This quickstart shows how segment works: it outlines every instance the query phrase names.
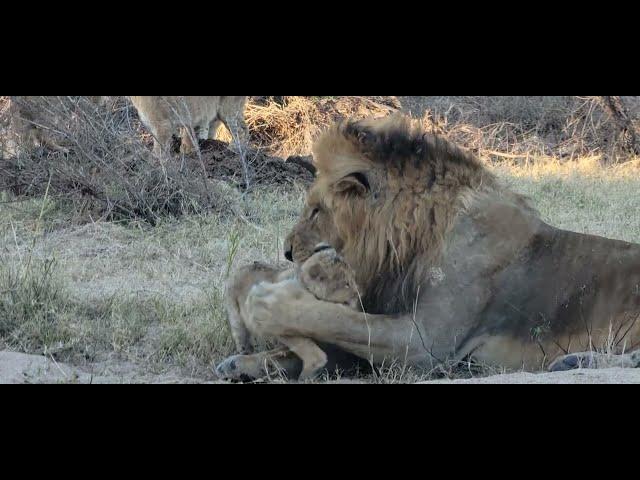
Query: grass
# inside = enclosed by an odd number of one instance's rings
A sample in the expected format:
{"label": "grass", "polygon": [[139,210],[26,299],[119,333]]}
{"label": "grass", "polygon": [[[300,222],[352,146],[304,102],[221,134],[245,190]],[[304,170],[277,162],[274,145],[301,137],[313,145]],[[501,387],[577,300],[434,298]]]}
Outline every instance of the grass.
{"label": "grass", "polygon": [[[130,362],[141,369],[159,372],[175,367],[204,378],[212,377],[210,366],[233,352],[223,305],[224,284],[230,272],[240,264],[258,259],[270,262],[281,261],[282,238],[293,224],[304,197],[303,187],[273,192],[259,190],[241,200],[246,221],[220,214],[196,215],[179,220],[167,220],[152,228],[144,224],[103,222],[83,225],[70,225],[63,205],[57,205],[55,200],[15,202],[6,195],[0,206],[0,242],[2,253],[0,265],[0,343],[5,348],[36,354],[53,354],[56,360],[80,364],[111,359]],[[34,261],[26,275],[21,273],[29,257]],[[44,211],[38,228],[37,216]]]}
{"label": "grass", "polygon": [[607,167],[601,167],[597,157],[589,157],[572,162],[547,161],[543,163],[534,162],[527,166],[511,166],[507,164],[498,165],[495,169],[496,173],[512,188],[530,197],[544,220],[560,228],[585,233],[594,234],[631,242],[640,243],[640,198],[637,194],[640,183],[640,161],[631,161],[623,165]]}
{"label": "grass", "polygon": [[[233,352],[223,306],[224,284],[231,270],[244,263],[256,260],[280,262],[283,239],[296,220],[305,195],[302,187],[272,190],[258,189],[240,199],[244,219],[216,213],[163,221],[153,228],[145,224],[100,222],[75,226],[63,201],[54,199],[18,201],[4,194],[0,206],[0,347],[53,356],[58,360],[81,365],[104,361],[127,362],[135,370],[160,374],[169,370],[200,379],[213,379],[210,366]],[[529,195],[545,220],[562,228],[640,243],[640,174],[640,162],[631,162],[619,167],[602,167],[593,157],[570,163],[548,161],[527,166],[503,163],[491,167],[510,188]],[[381,376],[368,380],[384,383],[406,382],[424,378],[422,373],[396,364],[384,368]]]}

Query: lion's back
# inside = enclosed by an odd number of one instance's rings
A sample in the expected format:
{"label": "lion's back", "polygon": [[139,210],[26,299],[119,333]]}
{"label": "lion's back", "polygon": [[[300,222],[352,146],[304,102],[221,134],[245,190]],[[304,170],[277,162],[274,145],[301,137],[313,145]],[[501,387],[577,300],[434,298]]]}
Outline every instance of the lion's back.
{"label": "lion's back", "polygon": [[169,123],[173,125],[184,124],[198,125],[212,122],[218,117],[222,117],[242,114],[246,101],[247,96],[130,96],[131,101],[138,111],[144,123]]}

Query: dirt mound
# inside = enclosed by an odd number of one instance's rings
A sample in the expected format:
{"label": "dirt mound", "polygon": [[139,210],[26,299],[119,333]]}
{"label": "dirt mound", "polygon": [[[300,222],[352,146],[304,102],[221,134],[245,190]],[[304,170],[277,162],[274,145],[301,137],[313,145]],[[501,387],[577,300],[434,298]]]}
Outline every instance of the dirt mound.
{"label": "dirt mound", "polygon": [[266,187],[299,184],[306,187],[314,181],[314,171],[310,158],[295,157],[288,161],[269,155],[264,151],[248,149],[243,157],[224,142],[213,140],[201,142],[201,152],[183,158],[175,157],[162,164],[151,157],[147,151],[139,150],[125,161],[106,163],[81,156],[73,149],[68,157],[41,148],[35,156],[0,158],[0,191],[8,191],[17,196],[40,196],[46,193],[51,197],[66,198],[81,209],[83,213],[94,218],[144,220],[154,224],[159,217],[169,215],[176,217],[188,213],[228,209],[230,200],[220,182],[227,183],[231,188],[243,191],[261,186]]}
{"label": "dirt mound", "polygon": [[[248,169],[249,185],[277,185],[290,184],[297,182],[307,185],[313,182],[314,176],[310,168],[306,166],[304,161],[294,157],[290,161],[286,161],[281,158],[271,156],[257,150],[252,150],[245,154],[246,161]],[[210,178],[229,181],[243,188],[247,187],[245,177],[245,167],[240,155],[229,148],[228,144],[215,140],[201,142],[201,154]],[[306,162],[310,166],[310,158]]]}

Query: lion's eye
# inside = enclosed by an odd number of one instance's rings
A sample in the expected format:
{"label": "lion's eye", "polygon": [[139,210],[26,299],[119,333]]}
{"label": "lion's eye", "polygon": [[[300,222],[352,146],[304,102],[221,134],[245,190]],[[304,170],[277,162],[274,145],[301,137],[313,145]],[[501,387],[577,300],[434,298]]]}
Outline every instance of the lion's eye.
{"label": "lion's eye", "polygon": [[320,210],[319,208],[315,208],[312,212],[310,219],[312,220],[315,219],[320,212]]}

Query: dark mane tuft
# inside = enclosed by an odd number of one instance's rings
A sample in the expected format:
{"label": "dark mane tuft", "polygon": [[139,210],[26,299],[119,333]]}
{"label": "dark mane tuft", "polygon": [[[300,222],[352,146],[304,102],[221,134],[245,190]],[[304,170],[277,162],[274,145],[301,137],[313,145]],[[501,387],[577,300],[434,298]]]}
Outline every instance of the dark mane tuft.
{"label": "dark mane tuft", "polygon": [[357,146],[358,150],[371,161],[378,164],[385,164],[402,170],[409,165],[418,168],[442,162],[453,166],[466,167],[475,172],[485,169],[478,158],[470,152],[463,149],[441,136],[424,132],[422,128],[417,127],[407,118],[393,115],[386,121],[382,121],[383,129],[378,124],[367,121],[347,121],[342,123],[339,128],[342,134]]}

